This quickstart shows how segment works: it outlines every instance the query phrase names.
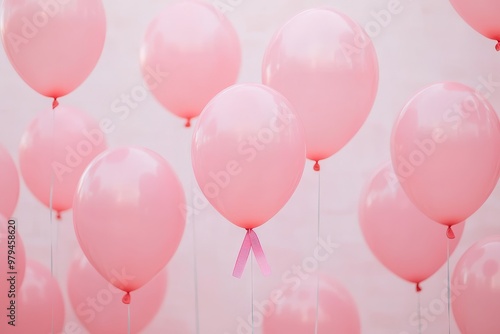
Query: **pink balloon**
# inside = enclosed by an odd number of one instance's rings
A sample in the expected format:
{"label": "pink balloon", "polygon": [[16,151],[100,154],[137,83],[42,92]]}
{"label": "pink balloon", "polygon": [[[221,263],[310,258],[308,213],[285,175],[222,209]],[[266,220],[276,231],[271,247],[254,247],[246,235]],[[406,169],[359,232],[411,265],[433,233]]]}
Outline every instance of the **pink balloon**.
{"label": "pink balloon", "polygon": [[71,208],[79,180],[85,169],[94,158],[106,149],[106,139],[97,122],[84,112],[74,108],[60,106],[55,110],[46,110],[37,114],[28,126],[22,137],[19,152],[20,170],[26,184],[35,197],[49,208],[51,183],[53,182],[53,208],[59,213]]}
{"label": "pink balloon", "polygon": [[1,145],[0,146],[0,194],[0,215],[7,217],[11,217],[16,207],[19,197],[19,193],[20,185],[18,172],[15,164],[8,151]]}
{"label": "pink balloon", "polygon": [[347,16],[333,9],[327,8],[317,8],[304,11],[291,19],[276,33],[267,49],[264,59],[262,73],[263,82],[280,92],[294,105],[304,124],[307,150],[307,158],[317,161],[327,158],[337,152],[356,134],[369,114],[376,96],[378,84],[378,63],[376,53],[372,42],[360,26]]}
{"label": "pink balloon", "polygon": [[[3,311],[9,302],[9,297],[12,283],[15,287],[15,290],[19,291],[25,275],[26,261],[25,248],[19,231],[19,227],[16,221],[12,219],[7,219],[0,215],[0,291],[0,307]],[[14,281],[10,282],[7,280],[14,276]]]}
{"label": "pink balloon", "polygon": [[56,98],[66,95],[78,87],[88,76],[96,65],[103,48],[106,30],[106,22],[104,9],[101,0],[55,0],[49,1],[27,0],[4,0],[0,8],[2,29],[1,34],[4,47],[11,63],[17,72],[29,86],[41,94],[49,97]]}
{"label": "pink balloon", "polygon": [[477,242],[464,253],[455,268],[452,281],[452,307],[454,316],[458,326],[462,334],[500,333],[500,318],[497,313],[500,308],[500,270],[500,236],[496,235],[484,239]]}
{"label": "pink balloon", "polygon": [[451,3],[460,16],[474,29],[488,38],[498,41],[496,48],[500,52],[500,25],[497,14],[500,12],[500,3],[496,0],[477,0],[473,1],[465,0],[450,0]]}
{"label": "pink balloon", "polygon": [[192,0],[183,0],[170,5],[155,18],[148,27],[141,51],[141,66],[144,79],[149,88],[160,103],[167,109],[178,116],[187,119],[186,127],[190,125],[190,119],[199,115],[207,103],[220,91],[236,82],[238,76],[241,60],[241,53],[239,39],[235,30],[229,20],[212,5],[204,1]]}
{"label": "pink balloon", "polygon": [[174,172],[167,162],[158,154],[148,149],[135,147],[123,147],[109,150],[97,157],[87,169],[81,180],[75,197],[73,214],[75,231],[81,247],[89,261],[106,280],[118,288],[128,293],[137,289],[146,284],[164,267],[174,254],[180,242],[185,226],[185,199],[182,187]]}
{"label": "pink balloon", "polygon": [[233,86],[220,93],[206,106],[195,128],[192,146],[193,167],[197,181],[208,200],[224,217],[234,224],[246,229],[256,228],[266,222],[284,206],[294,192],[301,177],[305,163],[305,146],[302,127],[297,115],[284,97],[270,88],[257,84],[242,84]]}
{"label": "pink balloon", "polygon": [[[314,333],[316,317],[316,279],[311,278],[304,281],[297,287],[292,287],[286,291],[276,305],[272,305],[271,312],[264,314],[263,329],[263,334],[273,334],[280,333],[295,334]],[[348,290],[339,283],[331,278],[323,277],[320,280],[319,294],[318,333],[323,334],[337,333],[354,334],[361,334],[361,329],[360,319],[356,304]]]}
{"label": "pink balloon", "polygon": [[[128,307],[121,302],[122,292],[105,280],[92,266],[85,257],[81,256],[70,265],[68,276],[68,288],[69,298],[74,311],[80,321],[91,334],[118,334],[127,333]],[[167,280],[166,270],[162,270],[147,284],[132,295],[133,303],[131,307],[131,333],[138,333],[149,324],[158,312],[165,296]]]}
{"label": "pink balloon", "polygon": [[51,272],[46,268],[37,262],[32,260],[28,260],[26,268],[26,275],[22,285],[17,295],[15,315],[16,313],[15,327],[8,324],[4,315],[0,324],[0,333],[17,333],[21,334],[34,333],[44,334],[57,333],[61,333],[63,329],[65,314],[63,297],[57,281],[51,276]]}
{"label": "pink balloon", "polygon": [[[447,239],[445,235],[445,227],[437,224],[418,210],[407,197],[400,185],[390,163],[387,163],[375,173],[368,183],[361,197],[359,208],[359,221],[365,240],[373,253],[381,263],[398,276],[417,285],[419,291],[419,283],[433,275],[447,260]],[[464,224],[458,224],[455,229],[456,238],[450,241],[450,252],[453,252],[460,240],[463,232]]]}
{"label": "pink balloon", "polygon": [[498,180],[500,168],[500,123],[493,107],[474,90],[460,83],[445,82],[431,85],[423,89],[412,98],[403,109],[393,129],[391,142],[392,152],[392,162],[397,176],[404,190],[410,199],[422,212],[435,221],[450,226],[462,222],[478,210],[492,192]]}

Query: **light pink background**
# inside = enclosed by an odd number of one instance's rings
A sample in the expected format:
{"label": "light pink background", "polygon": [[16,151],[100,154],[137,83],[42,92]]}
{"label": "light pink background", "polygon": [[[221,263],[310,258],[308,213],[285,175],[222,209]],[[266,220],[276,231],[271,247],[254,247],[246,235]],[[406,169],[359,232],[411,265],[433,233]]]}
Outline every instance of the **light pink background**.
{"label": "light pink background", "polygon": [[[334,157],[322,163],[322,203],[321,233],[324,238],[331,236],[340,246],[327,262],[321,263],[321,271],[337,278],[350,290],[358,305],[362,323],[362,332],[367,334],[418,333],[409,319],[416,309],[417,299],[413,286],[395,276],[378,263],[365,244],[357,220],[358,200],[366,180],[379,165],[389,159],[389,140],[393,121],[405,102],[421,87],[437,81],[452,80],[476,87],[489,77],[499,84],[488,100],[500,110],[500,55],[494,51],[495,42],[486,39],[467,26],[454,11],[448,1],[422,0],[417,1],[399,0],[401,11],[384,26],[378,25],[371,12],[389,8],[390,0],[287,1],[283,0],[220,0],[237,5],[226,13],[240,34],[243,51],[243,65],[238,82],[260,82],[261,60],[268,41],[279,26],[299,11],[319,5],[331,5],[349,15],[363,26],[370,22],[380,64],[380,88],[372,113],[356,137]],[[132,109],[128,118],[122,121],[110,111],[113,101],[142,83],[139,67],[139,48],[148,23],[169,1],[117,1],[105,0],[108,23],[108,34],[102,58],[86,82],[73,93],[61,99],[60,103],[78,107],[88,112],[98,120],[110,115],[117,127],[108,137],[110,146],[127,145],[142,145],[157,151],[171,163],[185,186],[188,201],[196,190],[190,162],[189,146],[192,130],[183,128],[184,122],[164,110],[151,95]],[[200,305],[200,334],[236,333],[238,317],[246,318],[250,312],[250,274],[249,267],[240,281],[231,277],[232,267],[245,232],[227,222],[208,204],[196,216]],[[312,163],[308,161],[302,181],[288,205],[267,224],[257,230],[274,274],[268,279],[255,271],[255,299],[259,301],[266,299],[271,289],[281,286],[281,274],[313,253],[316,232],[317,174],[312,171]],[[169,283],[167,296],[159,314],[144,333],[194,333],[193,244],[193,222],[189,220],[184,238],[177,253],[169,265]],[[5,52],[0,52],[0,141],[17,160],[17,148],[24,129],[37,112],[50,106],[51,102],[33,91],[19,78],[7,60]],[[18,220],[29,256],[50,266],[50,230],[48,210],[37,202],[22,183],[20,202],[14,215]],[[497,220],[500,215],[500,188],[468,222],[461,242],[451,261],[452,268],[458,258],[473,242],[491,234],[500,233],[500,225]],[[59,225],[56,273],[67,301],[66,273],[70,262],[79,248],[74,233],[70,212],[65,212]],[[445,287],[446,271],[442,268],[435,276],[422,284],[422,306],[429,308]],[[429,323],[424,333],[443,333],[447,331],[447,317],[444,309]],[[76,322],[77,318],[67,303],[67,323]]]}

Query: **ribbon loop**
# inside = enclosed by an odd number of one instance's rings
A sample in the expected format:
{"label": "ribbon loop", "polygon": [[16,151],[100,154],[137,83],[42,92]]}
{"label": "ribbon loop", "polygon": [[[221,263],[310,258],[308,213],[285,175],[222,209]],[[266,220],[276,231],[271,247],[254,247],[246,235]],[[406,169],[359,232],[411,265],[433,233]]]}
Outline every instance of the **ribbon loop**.
{"label": "ribbon loop", "polygon": [[270,275],[271,271],[262,247],[260,243],[259,239],[256,233],[252,229],[248,229],[244,239],[237,258],[233,272],[233,276],[237,278],[241,278],[251,251],[253,251],[258,264],[261,271],[265,276]]}

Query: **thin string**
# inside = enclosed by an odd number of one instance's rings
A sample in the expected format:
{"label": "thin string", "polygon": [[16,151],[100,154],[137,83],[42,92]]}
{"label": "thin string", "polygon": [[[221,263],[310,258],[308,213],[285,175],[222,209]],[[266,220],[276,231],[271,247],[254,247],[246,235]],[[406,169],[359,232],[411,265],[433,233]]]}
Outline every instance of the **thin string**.
{"label": "thin string", "polygon": [[451,334],[451,287],[450,266],[450,240],[451,239],[447,238],[447,277],[448,285],[447,289],[448,301],[447,309],[448,315],[448,333]]}
{"label": "thin string", "polygon": [[422,334],[422,322],[421,305],[421,296],[420,292],[417,292],[418,298],[418,326],[419,334]]}
{"label": "thin string", "polygon": [[254,323],[254,282],[253,259],[252,254],[250,254],[251,272],[251,315],[252,321],[251,319],[252,334],[254,334],[254,328],[255,330]]}
{"label": "thin string", "polygon": [[131,332],[131,307],[130,302],[127,306],[128,312],[128,321],[127,326],[128,330],[127,333],[130,334]]}
{"label": "thin string", "polygon": [[[49,202],[49,210],[50,232],[50,261],[51,277],[55,278],[54,277],[54,256],[53,219],[53,202],[54,180],[54,173],[52,167],[50,170],[50,179]],[[51,155],[51,160],[53,160],[55,155],[54,153],[55,139],[55,108],[53,104],[52,115],[52,132]],[[54,305],[52,297],[51,300],[51,333],[54,334]]]}
{"label": "thin string", "polygon": [[[317,171],[318,177],[318,189],[317,200],[318,198],[317,207],[317,245],[319,245],[320,238],[321,206],[321,174],[320,170]],[[316,305],[315,324],[315,328],[314,333],[316,334],[318,333],[319,317],[319,263],[318,266],[318,271],[316,277]]]}
{"label": "thin string", "polygon": [[[194,287],[195,301],[195,320],[196,334],[200,333],[199,305],[199,298],[198,275],[198,258],[197,249],[196,226],[196,221],[195,217],[197,213],[195,206],[195,186],[194,173],[191,173],[190,177],[191,199],[191,208],[187,212],[187,218],[190,212],[192,226],[193,260]],[[189,131],[188,141],[188,153],[191,149],[191,141],[192,131]]]}

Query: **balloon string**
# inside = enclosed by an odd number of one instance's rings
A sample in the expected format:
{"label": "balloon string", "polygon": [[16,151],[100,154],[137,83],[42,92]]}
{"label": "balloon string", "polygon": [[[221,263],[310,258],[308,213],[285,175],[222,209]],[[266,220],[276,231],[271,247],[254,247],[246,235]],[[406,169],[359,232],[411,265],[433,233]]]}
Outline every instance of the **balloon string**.
{"label": "balloon string", "polygon": [[[317,206],[317,244],[319,247],[320,243],[320,233],[321,211],[321,173],[319,169],[320,168],[317,169],[318,175],[318,183]],[[318,267],[318,271],[316,277],[316,302],[315,325],[315,329],[314,333],[316,334],[318,333],[319,317],[319,264]]]}
{"label": "balloon string", "polygon": [[129,304],[127,305],[128,313],[128,318],[127,322],[128,320],[127,326],[128,330],[127,333],[130,334],[131,332],[131,305]]}
{"label": "balloon string", "polygon": [[417,297],[418,303],[418,326],[419,334],[422,334],[422,322],[421,305],[421,294],[419,293],[417,293],[418,299]]}
{"label": "balloon string", "polygon": [[451,334],[451,287],[450,266],[450,238],[448,238],[447,241],[447,277],[448,285],[447,290],[448,303],[447,307],[448,319],[448,333]]}
{"label": "balloon string", "polygon": [[254,334],[254,328],[255,330],[254,323],[254,281],[254,276],[253,263],[253,259],[250,255],[251,273],[251,309],[252,321],[251,319],[252,334]]}
{"label": "balloon string", "polygon": [[[50,229],[49,227],[50,233],[50,261],[51,277],[54,278],[54,255],[53,224],[53,202],[54,180],[54,174],[53,169],[51,169],[50,176],[49,202],[49,217]],[[55,139],[55,107],[53,107],[52,114],[52,127],[51,156],[51,160],[53,160],[55,155],[54,153]],[[52,297],[51,300],[51,333],[54,334],[54,302]]]}
{"label": "balloon string", "polygon": [[193,174],[191,174],[191,210],[192,228],[193,250],[193,264],[194,282],[195,304],[195,318],[196,334],[200,334],[199,313],[199,301],[198,278],[197,253],[196,232],[195,209],[194,204],[195,206],[194,195],[195,197]]}

